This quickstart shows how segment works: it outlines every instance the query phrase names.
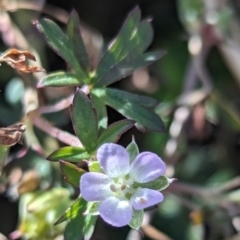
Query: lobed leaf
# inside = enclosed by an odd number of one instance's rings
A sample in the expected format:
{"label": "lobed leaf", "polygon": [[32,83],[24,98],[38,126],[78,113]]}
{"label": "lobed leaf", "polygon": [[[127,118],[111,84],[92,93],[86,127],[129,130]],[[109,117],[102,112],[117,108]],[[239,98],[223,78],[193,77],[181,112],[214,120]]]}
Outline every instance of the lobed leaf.
{"label": "lobed leaf", "polygon": [[98,132],[98,124],[97,119],[96,112],[87,96],[83,92],[79,90],[75,95],[73,100],[72,111],[72,115],[74,126],[75,131],[80,140],[84,146],[88,153],[94,152],[95,151],[97,146]]}
{"label": "lobed leaf", "polygon": [[108,88],[103,89],[93,89],[92,92],[96,95],[100,97],[107,105],[113,108],[127,118],[131,119],[136,121],[136,125],[141,131],[148,130],[157,132],[161,132],[165,131],[164,123],[161,119],[153,110],[147,108],[153,108],[157,101],[148,97],[142,96],[144,97],[134,94],[126,93],[126,92]]}
{"label": "lobed leaf", "polygon": [[134,52],[130,54],[116,65],[112,68],[111,67],[110,71],[105,74],[104,77],[97,81],[95,85],[96,87],[100,87],[109,85],[117,81],[130,75],[137,69],[146,67],[151,64],[163,57],[166,53],[165,51],[157,51],[155,52],[150,52],[143,54],[139,56]]}
{"label": "lobed leaf", "polygon": [[73,10],[69,18],[67,25],[67,33],[68,37],[72,44],[73,51],[80,65],[84,70],[88,70],[90,68],[89,65],[89,60],[87,51],[84,44],[82,36],[80,30],[80,26],[79,17],[76,11],[74,10]]}
{"label": "lobed leaf", "polygon": [[83,148],[71,146],[67,146],[59,149],[55,151],[47,157],[47,160],[53,161],[66,160],[73,162],[78,162],[84,159],[88,159],[91,157],[87,151]]}
{"label": "lobed leaf", "polygon": [[35,21],[34,24],[39,32],[43,35],[46,41],[51,48],[69,64],[76,73],[81,81],[86,82],[88,81],[88,78],[78,63],[78,59],[75,56],[72,49],[72,44],[60,27],[52,21],[48,19],[40,19],[42,20]]}

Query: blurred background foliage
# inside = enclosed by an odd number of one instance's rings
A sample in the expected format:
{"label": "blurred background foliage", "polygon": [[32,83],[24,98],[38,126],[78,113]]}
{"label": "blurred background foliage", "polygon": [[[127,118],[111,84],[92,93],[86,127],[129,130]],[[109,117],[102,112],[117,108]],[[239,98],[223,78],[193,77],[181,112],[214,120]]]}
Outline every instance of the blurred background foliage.
{"label": "blurred background foliage", "polygon": [[[0,0],[0,27],[0,48],[2,52],[11,47],[30,51],[36,56],[38,66],[44,67],[48,73],[67,68],[63,60],[47,47],[42,38],[32,24],[32,20],[44,17],[51,18],[64,28],[70,12],[74,7],[83,22],[83,34],[91,52],[91,59],[96,65],[102,50],[106,48],[108,42],[116,35],[128,12],[137,4],[141,8],[143,17],[151,17],[155,33],[155,37],[150,49],[167,49],[167,55],[147,69],[139,69],[130,77],[113,85],[118,88],[151,96],[161,101],[158,111],[167,126],[166,134],[142,133],[134,129],[126,133],[120,140],[120,144],[126,146],[134,135],[141,151],[152,151],[161,156],[168,166],[167,173],[168,177],[177,177],[178,181],[165,190],[165,200],[158,208],[146,213],[141,234],[126,227],[119,229],[108,226],[99,219],[92,240],[122,239],[135,240],[141,239],[176,240],[233,240],[240,239],[240,156],[240,26],[240,0],[234,0],[105,0],[68,0]],[[60,129],[73,133],[68,108],[55,112],[45,107],[65,99],[62,104],[69,100],[74,88],[47,88],[36,91],[36,83],[44,75],[40,74],[27,75],[18,73],[3,63],[0,69],[0,127],[5,127],[20,121],[28,125],[24,135],[23,145],[17,144],[11,148],[5,162],[1,163],[3,170],[0,181],[0,239],[58,239],[63,239],[62,235],[65,225],[53,226],[54,222],[61,216],[78,194],[78,189],[73,189],[63,178],[58,165],[45,160],[46,156],[65,144],[56,139],[49,129],[54,130],[47,124],[52,123]],[[36,120],[25,114],[37,107],[47,122],[40,118]],[[109,107],[108,111],[110,123],[123,118]],[[0,155],[6,154],[6,149],[0,149]]]}

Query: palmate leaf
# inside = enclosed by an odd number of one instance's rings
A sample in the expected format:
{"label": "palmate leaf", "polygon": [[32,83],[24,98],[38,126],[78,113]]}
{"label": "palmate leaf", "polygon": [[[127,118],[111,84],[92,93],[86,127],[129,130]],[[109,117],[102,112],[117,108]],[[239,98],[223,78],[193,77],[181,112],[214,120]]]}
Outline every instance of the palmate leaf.
{"label": "palmate leaf", "polygon": [[92,89],[92,93],[102,99],[105,103],[107,105],[113,108],[127,118],[131,119],[136,121],[136,125],[141,131],[148,130],[158,132],[164,132],[165,130],[164,124],[160,117],[154,112],[154,108],[158,103],[157,101],[149,97],[142,96],[135,94],[133,94],[118,90],[109,88],[101,88],[97,89]]}
{"label": "palmate leaf", "polygon": [[[75,39],[76,38],[71,35],[71,29],[77,28],[74,24],[68,23],[72,26],[69,26],[69,35],[71,38],[69,39],[57,24],[48,19],[43,19],[39,20],[34,22],[34,23],[38,31],[42,34],[46,41],[49,46],[70,65],[77,75],[80,82],[84,82],[87,83],[89,79],[87,75],[84,71],[80,65],[76,56],[77,55],[78,57],[78,53],[75,54],[75,50],[79,52],[79,49],[76,49]],[[79,48],[83,45],[79,46]],[[85,51],[84,49],[83,52]]]}
{"label": "palmate leaf", "polygon": [[143,56],[143,53],[148,47],[152,41],[153,37],[153,30],[151,24],[149,20],[144,20],[140,22],[141,15],[138,6],[129,13],[129,14],[123,26],[118,35],[109,46],[107,51],[101,60],[96,71],[94,77],[90,80],[96,87],[105,86],[110,84],[118,80],[131,74],[135,69],[145,67],[163,56],[164,52],[160,51],[158,52],[148,53]]}

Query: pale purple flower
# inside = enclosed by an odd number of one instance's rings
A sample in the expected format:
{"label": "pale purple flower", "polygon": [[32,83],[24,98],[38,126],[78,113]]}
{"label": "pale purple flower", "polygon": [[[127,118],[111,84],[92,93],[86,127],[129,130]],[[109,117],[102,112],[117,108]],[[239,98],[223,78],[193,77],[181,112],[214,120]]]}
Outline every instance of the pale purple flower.
{"label": "pale purple flower", "polygon": [[80,188],[82,196],[85,200],[92,202],[100,202],[98,212],[104,221],[114,226],[120,227],[129,224],[133,215],[133,209],[137,210],[141,210],[159,203],[159,202],[163,201],[163,196],[159,191],[146,188],[136,187],[135,188],[134,183],[146,183],[154,180],[164,174],[166,167],[163,161],[156,154],[149,152],[140,153],[130,165],[130,158],[126,149],[119,145],[111,143],[107,143],[100,147],[97,152],[97,158],[104,173],[89,172],[84,174],[81,178],[80,183]]}

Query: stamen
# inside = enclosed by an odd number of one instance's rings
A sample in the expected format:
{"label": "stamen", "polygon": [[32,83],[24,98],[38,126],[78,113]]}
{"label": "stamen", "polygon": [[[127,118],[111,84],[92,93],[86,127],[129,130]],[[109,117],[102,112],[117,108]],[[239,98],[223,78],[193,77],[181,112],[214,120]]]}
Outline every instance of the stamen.
{"label": "stamen", "polygon": [[110,188],[112,192],[117,192],[117,187],[113,184],[112,185],[111,183]]}

